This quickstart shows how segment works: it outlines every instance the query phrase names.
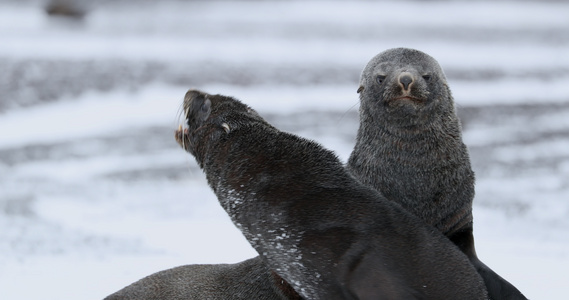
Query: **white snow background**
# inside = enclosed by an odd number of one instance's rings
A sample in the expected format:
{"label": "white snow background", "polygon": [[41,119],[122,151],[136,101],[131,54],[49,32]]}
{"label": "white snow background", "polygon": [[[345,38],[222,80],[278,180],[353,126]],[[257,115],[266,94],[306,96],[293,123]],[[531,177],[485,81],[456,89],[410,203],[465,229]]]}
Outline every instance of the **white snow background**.
{"label": "white snow background", "polygon": [[172,135],[179,122],[180,104],[187,89],[196,87],[208,92],[233,95],[256,109],[277,127],[319,141],[346,161],[352,149],[358,125],[358,76],[369,59],[379,52],[392,47],[412,47],[426,52],[438,59],[446,73],[464,126],[464,140],[470,150],[477,181],[474,208],[476,245],[480,258],[532,299],[564,299],[569,292],[569,59],[569,3],[565,1],[344,1],[287,2],[283,1],[220,2],[214,1],[92,1],[84,20],[53,19],[43,13],[41,1],[0,1],[0,299],[99,299],[151,273],[184,264],[237,262],[256,255],[222,210],[192,157],[177,146]]}

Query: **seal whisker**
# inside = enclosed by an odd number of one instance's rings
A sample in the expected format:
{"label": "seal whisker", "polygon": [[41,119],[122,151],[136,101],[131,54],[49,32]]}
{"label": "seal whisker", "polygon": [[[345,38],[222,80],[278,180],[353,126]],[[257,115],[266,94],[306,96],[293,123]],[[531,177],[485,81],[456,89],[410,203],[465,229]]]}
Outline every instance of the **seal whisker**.
{"label": "seal whisker", "polygon": [[180,123],[180,119],[181,117],[184,112],[184,103],[181,103],[179,106],[176,114],[178,123]]}
{"label": "seal whisker", "polygon": [[355,106],[359,104],[359,102],[354,103],[351,107],[350,107],[342,114],[338,121],[339,124],[344,118]]}
{"label": "seal whisker", "polygon": [[186,113],[184,108],[185,104],[185,101],[181,101],[183,102],[179,105],[177,112],[177,117],[176,117],[178,125],[177,136],[178,134],[180,135],[180,139],[181,145],[183,149],[187,149],[186,144],[183,127],[186,126],[185,122],[187,121],[183,120],[181,120],[182,115]]}

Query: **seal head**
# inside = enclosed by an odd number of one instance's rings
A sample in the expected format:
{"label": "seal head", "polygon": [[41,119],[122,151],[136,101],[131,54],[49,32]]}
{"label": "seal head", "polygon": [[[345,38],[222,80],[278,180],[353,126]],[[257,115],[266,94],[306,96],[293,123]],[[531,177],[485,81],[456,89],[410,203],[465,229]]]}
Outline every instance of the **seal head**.
{"label": "seal head", "polygon": [[175,132],[175,139],[180,146],[185,150],[195,156],[199,164],[203,169],[204,148],[209,143],[198,143],[197,141],[206,138],[214,140],[232,132],[234,129],[260,122],[264,123],[264,121],[255,110],[240,102],[221,95],[212,95],[193,89],[187,92],[184,98],[183,104],[184,114],[186,118],[185,123],[178,128]]}
{"label": "seal head", "polygon": [[418,50],[402,48],[396,48],[379,53],[367,64],[362,73],[358,91],[360,95],[362,110],[369,115],[401,128],[412,129],[433,121],[442,112],[453,111],[452,102],[446,100],[451,98],[450,90],[446,82],[446,78],[440,66],[434,58]]}

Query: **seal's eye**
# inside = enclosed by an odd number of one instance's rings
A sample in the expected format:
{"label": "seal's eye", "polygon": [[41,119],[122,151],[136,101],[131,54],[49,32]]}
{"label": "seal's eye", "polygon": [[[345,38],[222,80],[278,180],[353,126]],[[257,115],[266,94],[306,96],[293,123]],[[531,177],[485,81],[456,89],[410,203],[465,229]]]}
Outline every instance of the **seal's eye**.
{"label": "seal's eye", "polygon": [[422,76],[424,80],[428,82],[429,81],[430,81],[432,76],[430,75],[424,75]]}
{"label": "seal's eye", "polygon": [[378,84],[382,84],[383,82],[386,78],[387,77],[383,75],[379,75],[376,78],[376,82],[377,80]]}
{"label": "seal's eye", "polygon": [[205,98],[205,100],[201,107],[199,114],[201,117],[202,121],[205,121],[209,116],[211,112],[211,100],[210,100],[207,98]]}

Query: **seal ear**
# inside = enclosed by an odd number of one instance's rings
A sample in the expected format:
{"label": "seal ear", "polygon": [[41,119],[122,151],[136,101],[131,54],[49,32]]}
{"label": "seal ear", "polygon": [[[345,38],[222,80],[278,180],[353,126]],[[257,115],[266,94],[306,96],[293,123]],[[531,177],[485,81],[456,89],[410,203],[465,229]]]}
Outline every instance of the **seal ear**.
{"label": "seal ear", "polygon": [[210,100],[206,98],[200,109],[199,115],[203,122],[204,121],[209,117],[209,116],[211,112],[211,102]]}
{"label": "seal ear", "polygon": [[364,86],[362,86],[360,85],[357,91],[358,94],[364,90]]}
{"label": "seal ear", "polygon": [[226,123],[222,123],[221,126],[227,134],[230,133],[231,130],[228,124]]}

